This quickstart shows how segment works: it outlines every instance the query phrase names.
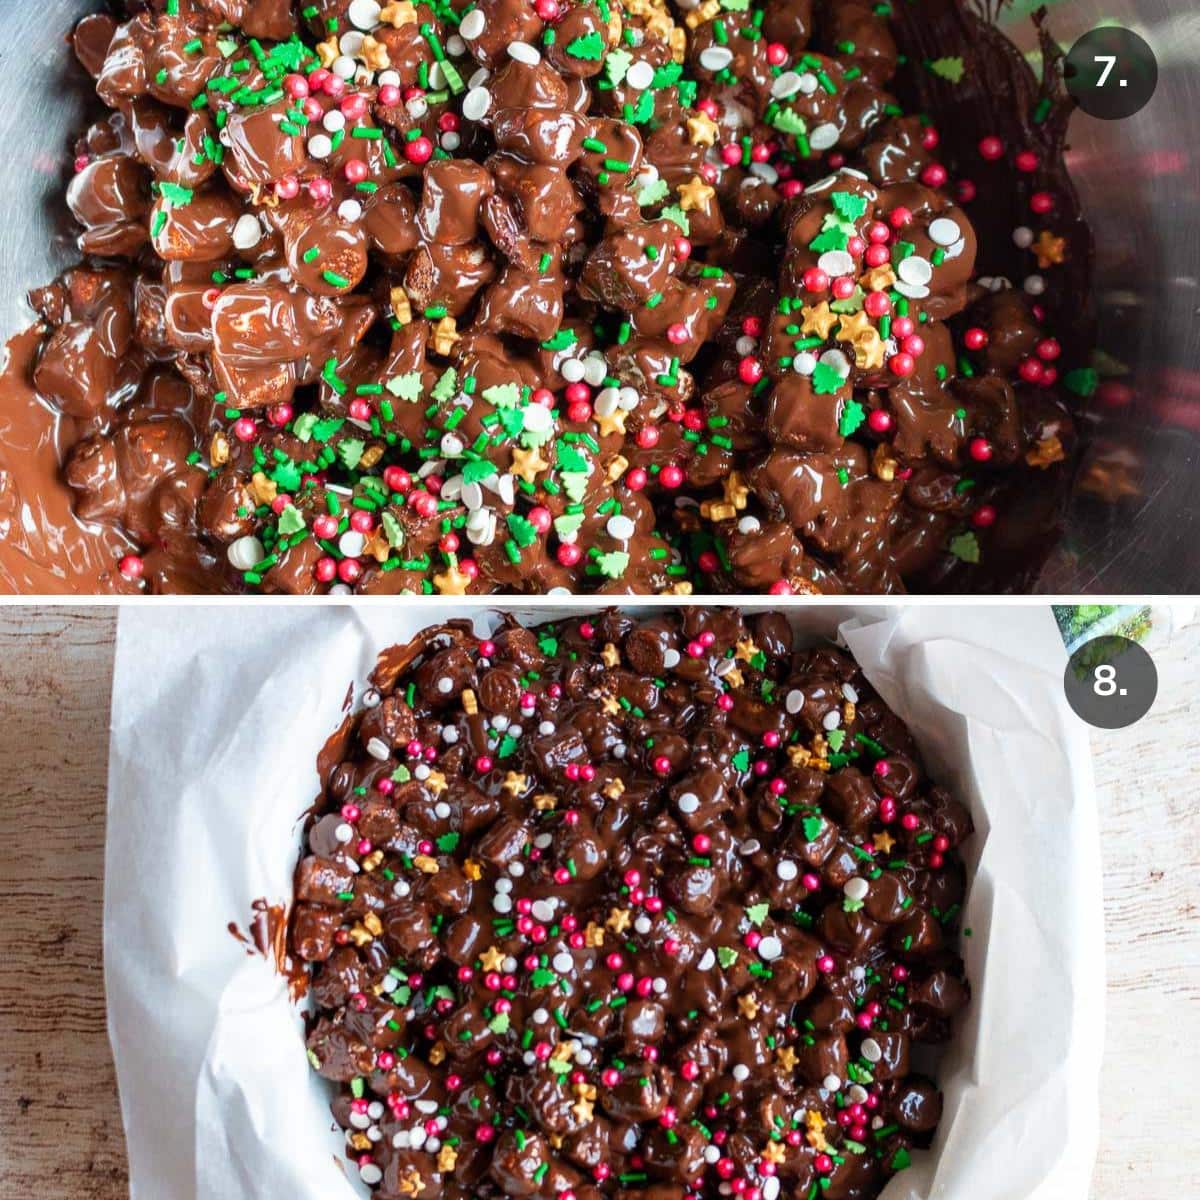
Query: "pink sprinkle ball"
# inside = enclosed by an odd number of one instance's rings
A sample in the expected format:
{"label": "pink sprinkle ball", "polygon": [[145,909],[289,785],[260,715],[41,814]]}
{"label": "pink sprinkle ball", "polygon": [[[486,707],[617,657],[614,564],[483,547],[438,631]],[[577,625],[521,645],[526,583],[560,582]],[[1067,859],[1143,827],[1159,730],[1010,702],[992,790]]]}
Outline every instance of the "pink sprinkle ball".
{"label": "pink sprinkle ball", "polygon": [[819,891],[821,884],[820,878],[816,874],[809,872],[803,875],[801,881],[803,886],[807,891],[812,892]]}
{"label": "pink sprinkle ball", "polygon": [[127,554],[120,559],[118,566],[120,574],[128,580],[133,581],[140,580],[144,573],[144,560],[137,554]]}
{"label": "pink sprinkle ball", "polygon": [[920,822],[917,816],[912,813],[905,813],[901,819],[901,826],[908,831],[914,831],[919,828]]}

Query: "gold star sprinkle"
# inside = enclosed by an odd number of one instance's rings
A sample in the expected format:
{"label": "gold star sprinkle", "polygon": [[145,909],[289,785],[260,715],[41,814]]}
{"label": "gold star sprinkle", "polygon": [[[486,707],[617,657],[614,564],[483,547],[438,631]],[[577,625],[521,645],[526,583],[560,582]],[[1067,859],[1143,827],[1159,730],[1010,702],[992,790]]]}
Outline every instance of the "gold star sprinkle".
{"label": "gold star sprinkle", "polygon": [[690,142],[694,145],[712,146],[715,142],[718,134],[718,126],[706,113],[699,113],[688,118],[686,124]]}
{"label": "gold star sprinkle", "polygon": [[755,643],[751,638],[745,638],[738,640],[735,646],[735,660],[749,663],[759,652],[758,648]]}
{"label": "gold star sprinkle", "polygon": [[472,859],[466,859],[463,865],[463,873],[468,880],[475,882],[482,878],[482,865],[478,860]]}
{"label": "gold star sprinkle", "polygon": [[526,450],[516,446],[512,451],[512,464],[511,473],[528,483],[534,483],[538,475],[549,468],[550,464],[542,458],[537,448]]}
{"label": "gold star sprinkle", "polygon": [[841,316],[835,336],[836,340],[853,344],[861,337],[869,333],[874,333],[875,329],[868,314],[863,309],[854,314]]}
{"label": "gold star sprinkle", "polygon": [[317,44],[315,48],[319,58],[321,66],[327,69],[331,67],[333,63],[340,55],[340,47],[336,37],[331,37],[325,41]]}
{"label": "gold star sprinkle", "polygon": [[556,808],[557,802],[557,797],[549,793],[538,793],[533,798],[533,805],[536,811],[552,811]]}
{"label": "gold star sprinkle", "polygon": [[1062,237],[1056,237],[1048,230],[1042,230],[1030,248],[1036,253],[1039,268],[1044,269],[1063,263],[1066,257],[1066,239]]}
{"label": "gold star sprinkle", "polygon": [[747,993],[738,997],[737,1003],[740,1012],[747,1020],[751,1020],[757,1015],[759,1007],[756,998],[751,994]]}
{"label": "gold star sprinkle", "polygon": [[725,502],[733,506],[737,511],[746,507],[749,493],[749,489],[745,484],[739,472],[734,471],[729,474],[723,485]]}
{"label": "gold star sprinkle", "polygon": [[829,305],[825,300],[814,306],[806,306],[802,308],[802,334],[815,334],[823,340],[829,339],[831,328],[840,321],[838,315],[832,312]]}
{"label": "gold star sprinkle", "polygon": [[585,944],[589,947],[595,948],[601,946],[604,941],[605,935],[603,927],[594,922],[589,922],[585,930]]}
{"label": "gold star sprinkle", "polygon": [[447,789],[448,785],[445,776],[441,771],[435,770],[431,770],[424,780],[425,785],[430,792],[436,797],[441,795]]}
{"label": "gold star sprinkle", "polygon": [[607,782],[602,790],[603,795],[610,799],[617,800],[623,795],[626,789],[622,780],[618,778],[613,778]]}
{"label": "gold star sprinkle", "polygon": [[795,1069],[798,1059],[795,1050],[790,1046],[782,1046],[776,1052],[776,1058],[779,1065],[783,1070],[789,1072]]}
{"label": "gold star sprinkle", "polygon": [[398,1189],[400,1194],[414,1197],[420,1194],[424,1187],[424,1181],[415,1168],[411,1168],[400,1183]]}
{"label": "gold star sprinkle", "polygon": [[822,1115],[816,1110],[808,1110],[805,1120],[807,1131],[806,1139],[810,1145],[822,1152],[829,1147],[823,1133],[826,1123]]}
{"label": "gold star sprinkle", "polygon": [[472,580],[467,575],[463,574],[456,563],[443,572],[434,576],[433,581],[435,586],[441,594],[465,595]]}
{"label": "gold star sprinkle", "polygon": [[275,481],[268,479],[263,472],[257,471],[253,475],[250,483],[247,488],[256,505],[271,504],[276,498],[278,489]]}
{"label": "gold star sprinkle", "polygon": [[862,281],[870,291],[882,291],[892,287],[896,280],[896,276],[890,266],[885,265],[872,269],[862,276]]}
{"label": "gold star sprinkle", "polygon": [[496,946],[492,945],[480,955],[481,965],[485,971],[499,971],[503,963],[505,957],[502,951]]}
{"label": "gold star sprinkle", "polygon": [[628,415],[627,411],[618,407],[610,413],[596,416],[596,420],[601,436],[606,437],[615,433],[624,435],[626,422]]}
{"label": "gold star sprinkle", "polygon": [[584,1124],[591,1122],[593,1119],[593,1104],[582,1096],[572,1105],[572,1110],[580,1122]]}
{"label": "gold star sprinkle", "polygon": [[620,706],[618,701],[612,696],[605,696],[602,701],[603,710],[606,715],[617,715],[620,711]]}
{"label": "gold star sprinkle", "polygon": [[706,183],[696,174],[692,179],[678,188],[681,210],[687,211],[704,207],[715,194],[714,189]]}
{"label": "gold star sprinkle", "polygon": [[422,854],[417,854],[413,859],[413,864],[420,872],[431,875],[439,873],[440,868],[438,862],[433,857]]}
{"label": "gold star sprinkle", "polygon": [[620,661],[620,653],[613,643],[609,642],[605,644],[601,653],[601,658],[604,665],[610,668],[616,667]]}
{"label": "gold star sprinkle", "polygon": [[870,370],[882,366],[885,358],[883,341],[874,329],[868,331],[859,339],[854,344],[856,363],[860,368]]}
{"label": "gold star sprinkle", "polygon": [[390,24],[393,28],[399,28],[406,24],[417,22],[417,15],[415,7],[406,0],[400,2],[387,4],[380,12],[380,23]]}
{"label": "gold star sprinkle", "polygon": [[889,854],[895,845],[895,841],[886,831],[882,831],[873,835],[873,843],[876,850],[884,854]]}
{"label": "gold star sprinkle", "polygon": [[373,71],[382,71],[387,69],[390,65],[389,53],[386,45],[369,34],[364,36],[359,55],[365,65]]}
{"label": "gold star sprinkle", "polygon": [[631,923],[630,911],[626,909],[619,909],[614,907],[611,911],[606,924],[608,928],[618,936],[628,929]]}
{"label": "gold star sprinkle", "polygon": [[762,1159],[777,1165],[782,1162],[785,1157],[786,1152],[782,1142],[769,1142],[764,1148],[761,1154]]}
{"label": "gold star sprinkle", "polygon": [[454,1168],[457,1160],[457,1152],[455,1148],[448,1144],[443,1144],[439,1152],[437,1160],[437,1166],[439,1171],[444,1174],[451,1172]]}
{"label": "gold star sprinkle", "polygon": [[436,353],[442,356],[448,356],[452,353],[455,343],[461,339],[461,335],[457,331],[457,326],[455,318],[450,316],[445,316],[438,321],[433,330],[433,347]]}
{"label": "gold star sprinkle", "polygon": [[524,774],[510,771],[506,773],[501,789],[511,796],[518,796],[528,785],[528,777]]}

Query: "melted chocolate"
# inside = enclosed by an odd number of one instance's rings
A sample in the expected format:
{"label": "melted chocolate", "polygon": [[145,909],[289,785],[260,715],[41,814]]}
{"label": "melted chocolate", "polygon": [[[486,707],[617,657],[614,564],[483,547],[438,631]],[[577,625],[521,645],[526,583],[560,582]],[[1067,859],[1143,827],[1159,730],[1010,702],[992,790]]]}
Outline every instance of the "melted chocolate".
{"label": "melted chocolate", "polygon": [[323,796],[313,814],[297,876],[289,949],[310,968],[315,1010],[306,1040],[314,1069],[339,1086],[331,1111],[347,1137],[347,1154],[382,1199],[576,1195],[692,1200],[728,1194],[733,1180],[751,1197],[806,1196],[869,1200],[930,1141],[942,1108],[936,1084],[913,1065],[917,1047],[945,1041],[969,994],[953,939],[966,876],[957,849],[973,830],[966,808],[926,777],[913,739],[840,650],[795,648],[784,616],[694,608],[639,621],[616,612],[526,629],[509,619],[484,643],[462,621],[434,628],[384,653],[339,761],[322,752]]}
{"label": "melted chocolate", "polygon": [[[1047,34],[1040,86],[1008,41],[953,0],[896,10],[853,0],[790,0],[729,11],[715,3],[482,0],[465,13],[448,4],[162,0],[80,23],[74,47],[108,110],[80,139],[67,199],[87,262],[32,298],[47,327],[31,377],[42,403],[59,413],[60,465],[45,455],[24,490],[72,489],[77,518],[107,531],[100,540],[56,514],[36,561],[76,590],[460,592],[884,591],[1021,586],[1049,544],[1076,437],[1059,387],[1082,356],[1089,243],[1061,162],[1067,113]],[[16,445],[45,418],[20,395],[6,399]],[[109,562],[80,578],[58,561],[60,536],[85,557]],[[925,113],[954,113],[944,132]]]}

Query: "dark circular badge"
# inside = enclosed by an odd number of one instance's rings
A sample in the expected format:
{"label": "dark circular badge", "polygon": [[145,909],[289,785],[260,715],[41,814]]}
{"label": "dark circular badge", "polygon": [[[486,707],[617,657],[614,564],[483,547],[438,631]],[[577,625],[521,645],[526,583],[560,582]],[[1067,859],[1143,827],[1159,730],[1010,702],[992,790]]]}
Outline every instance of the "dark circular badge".
{"label": "dark circular badge", "polygon": [[1064,685],[1067,699],[1074,712],[1088,724],[1101,729],[1120,729],[1135,723],[1149,711],[1156,697],[1158,684],[1156,668],[1148,652],[1134,641],[1117,635],[1103,635],[1082,644],[1072,654],[1065,670]]}
{"label": "dark circular badge", "polygon": [[1086,114],[1100,119],[1116,120],[1131,116],[1149,102],[1157,86],[1158,68],[1154,53],[1143,38],[1129,30],[1115,26],[1096,29],[1085,34],[1074,43],[1065,59],[1064,76],[1067,90]]}

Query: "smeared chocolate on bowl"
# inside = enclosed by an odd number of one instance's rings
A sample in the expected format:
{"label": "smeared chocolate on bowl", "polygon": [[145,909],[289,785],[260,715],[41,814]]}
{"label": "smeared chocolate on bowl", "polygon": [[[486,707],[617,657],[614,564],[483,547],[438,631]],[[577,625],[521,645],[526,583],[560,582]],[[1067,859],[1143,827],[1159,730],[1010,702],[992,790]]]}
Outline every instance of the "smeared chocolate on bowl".
{"label": "smeared chocolate on bowl", "polygon": [[[950,0],[910,6],[847,0],[667,4],[665,0],[481,0],[476,4],[355,1],[154,0],[83,20],[74,48],[107,110],[78,141],[66,200],[81,229],[82,265],[31,297],[44,331],[31,368],[16,354],[10,374],[31,380],[42,402],[14,386],[3,399],[14,448],[19,427],[60,414],[61,480],[0,467],[0,579],[21,590],[15,556],[50,555],[37,565],[67,590],[326,592],[823,592],[1024,588],[1052,542],[1076,436],[1061,388],[1082,392],[1090,245],[1062,159],[1067,116],[1054,43],[1044,35],[1042,83],[992,25]],[[61,500],[65,483],[75,507],[40,551],[14,535],[40,487]]]}
{"label": "smeared chocolate on bowl", "polygon": [[307,1046],[313,1069],[339,1086],[331,1107],[358,1175],[384,1198],[518,1197],[688,1200],[737,1194],[749,1200],[873,1198],[932,1139],[943,1104],[921,1048],[946,1041],[969,992],[954,945],[966,874],[957,849],[973,830],[966,808],[926,776],[914,741],[846,654],[830,646],[797,648],[785,616],[696,607],[639,620],[615,611],[525,629],[509,617],[484,641],[462,620],[433,628],[382,655],[363,705],[322,758],[322,786],[296,876],[289,950],[312,969]]}

